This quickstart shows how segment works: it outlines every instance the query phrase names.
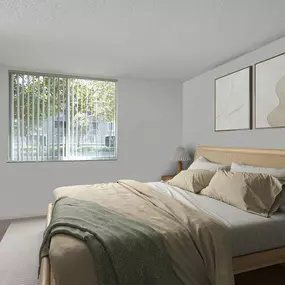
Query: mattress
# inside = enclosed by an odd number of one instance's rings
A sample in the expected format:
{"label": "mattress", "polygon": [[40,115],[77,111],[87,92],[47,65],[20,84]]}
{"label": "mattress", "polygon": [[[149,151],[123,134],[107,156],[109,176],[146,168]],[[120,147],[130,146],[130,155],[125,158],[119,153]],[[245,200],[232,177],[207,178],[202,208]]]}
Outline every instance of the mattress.
{"label": "mattress", "polygon": [[285,213],[280,212],[276,212],[272,217],[268,218],[263,217],[243,211],[232,206],[205,196],[195,194],[161,182],[148,183],[157,190],[173,197],[188,205],[190,203],[215,217],[229,228],[231,237],[232,249],[232,255],[235,257],[285,246]]}
{"label": "mattress", "polygon": [[[150,182],[149,184],[157,190],[175,198],[188,205],[194,204],[197,207],[213,216],[229,228],[231,239],[233,257],[235,257],[285,246],[285,213],[279,212],[275,213],[272,217],[268,218],[263,217],[243,211],[232,206],[205,196],[195,194],[167,184],[162,182]],[[63,196],[72,196],[85,189],[95,185],[76,185],[78,186],[61,187],[54,190],[53,194],[55,200]]]}

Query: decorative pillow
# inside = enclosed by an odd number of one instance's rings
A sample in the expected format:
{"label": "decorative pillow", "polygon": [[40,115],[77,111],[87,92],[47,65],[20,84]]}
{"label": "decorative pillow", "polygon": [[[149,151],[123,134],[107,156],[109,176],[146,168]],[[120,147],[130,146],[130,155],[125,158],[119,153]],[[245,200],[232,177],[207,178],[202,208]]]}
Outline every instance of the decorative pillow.
{"label": "decorative pillow", "polygon": [[175,186],[194,193],[198,193],[203,189],[208,186],[211,180],[215,173],[216,172],[205,170],[191,170],[187,169],[189,170],[182,171],[179,173],[172,179],[168,181],[168,184]]}
{"label": "decorative pillow", "polygon": [[278,178],[281,182],[285,182],[285,168],[269,168],[257,167],[244,164],[241,164],[236,162],[232,162],[231,167],[231,171],[234,172],[242,172],[259,173],[263,173],[274,176],[274,177]]}
{"label": "decorative pillow", "polygon": [[282,189],[282,184],[276,177],[262,173],[250,173],[217,171],[210,183],[209,186],[204,189],[200,192],[201,194],[221,201],[236,207],[242,210],[259,215],[267,217],[271,216],[276,211],[280,205],[280,201]]}
{"label": "decorative pillow", "polygon": [[283,191],[284,193],[280,199],[280,206],[279,211],[284,212],[285,212],[285,191],[284,187],[285,183],[285,168],[269,168],[257,167],[244,164],[236,163],[238,162],[233,162],[231,165],[231,171],[234,172],[244,172],[259,173],[263,173],[274,176],[274,177],[278,178],[283,185]]}
{"label": "decorative pillow", "polygon": [[231,169],[229,168],[231,167],[227,165],[214,163],[205,158],[206,157],[201,156],[193,162],[188,169],[201,169],[205,170],[216,171],[220,169],[227,170]]}

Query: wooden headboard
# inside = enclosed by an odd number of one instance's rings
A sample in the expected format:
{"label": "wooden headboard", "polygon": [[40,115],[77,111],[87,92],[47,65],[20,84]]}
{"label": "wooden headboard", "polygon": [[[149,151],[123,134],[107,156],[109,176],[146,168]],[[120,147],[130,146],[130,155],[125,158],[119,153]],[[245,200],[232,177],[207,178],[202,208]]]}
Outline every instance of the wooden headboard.
{"label": "wooden headboard", "polygon": [[203,156],[213,162],[230,165],[233,162],[237,162],[254,166],[273,168],[285,168],[285,150],[269,149],[243,148],[222,147],[208,146],[199,146],[196,150],[194,158],[196,160],[199,156]]}

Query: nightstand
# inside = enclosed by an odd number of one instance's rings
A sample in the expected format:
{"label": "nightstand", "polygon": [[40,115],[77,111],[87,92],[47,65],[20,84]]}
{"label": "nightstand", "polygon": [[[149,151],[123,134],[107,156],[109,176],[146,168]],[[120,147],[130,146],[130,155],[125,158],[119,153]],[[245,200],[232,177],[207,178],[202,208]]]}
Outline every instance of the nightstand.
{"label": "nightstand", "polygon": [[165,182],[173,178],[175,175],[163,175],[165,176],[161,176],[161,180]]}

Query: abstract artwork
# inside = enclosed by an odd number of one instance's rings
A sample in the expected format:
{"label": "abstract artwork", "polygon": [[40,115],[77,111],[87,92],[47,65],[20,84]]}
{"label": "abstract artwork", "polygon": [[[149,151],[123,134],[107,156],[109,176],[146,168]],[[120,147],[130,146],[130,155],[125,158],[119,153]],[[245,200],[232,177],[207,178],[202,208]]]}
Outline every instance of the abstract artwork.
{"label": "abstract artwork", "polygon": [[232,130],[251,129],[251,74],[252,68],[248,67],[243,69],[219,78],[215,82],[215,131],[225,131]]}
{"label": "abstract artwork", "polygon": [[267,60],[266,60],[255,65],[255,101],[256,111],[255,128],[272,128],[285,127],[285,54],[283,54]]}

